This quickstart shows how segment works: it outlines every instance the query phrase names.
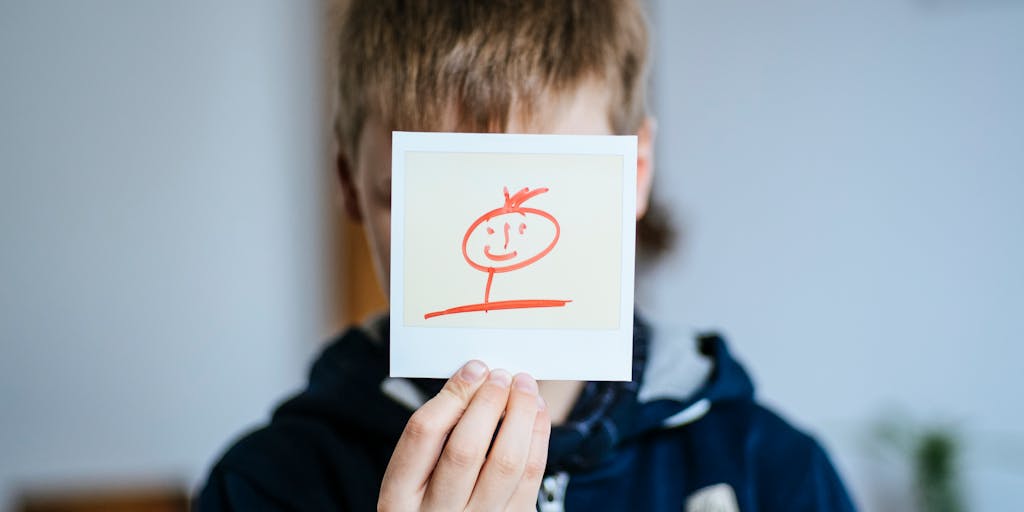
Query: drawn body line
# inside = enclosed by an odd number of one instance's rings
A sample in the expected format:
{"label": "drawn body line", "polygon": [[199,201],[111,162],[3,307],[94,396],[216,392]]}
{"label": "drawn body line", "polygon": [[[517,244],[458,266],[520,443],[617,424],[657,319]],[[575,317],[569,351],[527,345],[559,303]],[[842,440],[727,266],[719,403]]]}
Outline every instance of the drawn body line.
{"label": "drawn body line", "polygon": [[[461,246],[463,258],[472,268],[487,273],[483,302],[458,306],[425,314],[424,319],[453,314],[497,310],[562,307],[573,301],[565,299],[522,299],[495,301],[489,300],[495,274],[511,272],[535,263],[553,250],[560,238],[560,226],[556,218],[548,212],[539,209],[521,206],[524,202],[538,195],[548,192],[549,188],[539,188],[532,190],[524,188],[510,196],[508,188],[503,187],[504,203],[501,207],[488,211],[476,219],[465,232]],[[522,218],[515,230],[520,239],[526,238],[527,225],[526,220],[532,216],[548,222],[555,228],[550,243],[539,250],[526,248],[523,254],[516,248],[509,250],[511,240],[513,219]],[[485,243],[480,251],[475,251],[471,256],[469,247],[472,241],[482,238],[490,242],[498,232],[489,225],[491,221],[505,216],[502,228],[503,245],[500,252],[493,251],[491,243]],[[483,256],[484,260],[476,260],[477,252]],[[485,229],[484,234],[479,230],[482,225]]]}

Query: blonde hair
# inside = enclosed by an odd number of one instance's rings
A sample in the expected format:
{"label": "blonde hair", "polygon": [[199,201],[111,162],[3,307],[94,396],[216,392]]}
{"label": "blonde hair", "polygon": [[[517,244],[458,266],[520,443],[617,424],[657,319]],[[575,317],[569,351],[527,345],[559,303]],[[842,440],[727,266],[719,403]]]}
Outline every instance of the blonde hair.
{"label": "blonde hair", "polygon": [[423,130],[504,131],[513,115],[528,119],[540,113],[542,99],[553,94],[570,93],[587,80],[595,80],[609,91],[609,124],[617,134],[637,133],[646,115],[646,78],[648,67],[648,27],[644,12],[635,0],[352,0],[343,10],[336,41],[338,86],[335,130],[342,151],[353,159],[363,125],[372,114],[393,130]]}

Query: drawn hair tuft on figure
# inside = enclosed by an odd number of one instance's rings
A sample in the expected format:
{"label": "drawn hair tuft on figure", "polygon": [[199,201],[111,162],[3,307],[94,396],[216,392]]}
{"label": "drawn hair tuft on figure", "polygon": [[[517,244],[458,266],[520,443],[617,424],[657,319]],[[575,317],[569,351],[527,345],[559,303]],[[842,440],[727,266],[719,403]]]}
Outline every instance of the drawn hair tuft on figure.
{"label": "drawn hair tuft on figure", "polygon": [[512,212],[517,210],[528,200],[538,195],[548,192],[549,189],[544,187],[535,189],[531,191],[529,187],[525,187],[514,194],[510,196],[507,187],[503,187],[504,199],[504,205],[503,210],[506,212]]}

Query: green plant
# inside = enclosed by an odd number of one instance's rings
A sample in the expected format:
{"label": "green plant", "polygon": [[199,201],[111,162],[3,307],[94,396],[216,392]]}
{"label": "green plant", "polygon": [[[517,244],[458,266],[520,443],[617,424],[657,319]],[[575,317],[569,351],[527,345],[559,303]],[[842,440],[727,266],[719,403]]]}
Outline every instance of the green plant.
{"label": "green plant", "polygon": [[914,477],[914,492],[919,510],[923,512],[962,512],[966,510],[962,497],[959,472],[960,439],[955,429],[947,425],[926,425],[898,415],[889,415],[886,420],[878,422],[874,431],[874,438],[881,446],[895,451],[908,462],[912,468]]}

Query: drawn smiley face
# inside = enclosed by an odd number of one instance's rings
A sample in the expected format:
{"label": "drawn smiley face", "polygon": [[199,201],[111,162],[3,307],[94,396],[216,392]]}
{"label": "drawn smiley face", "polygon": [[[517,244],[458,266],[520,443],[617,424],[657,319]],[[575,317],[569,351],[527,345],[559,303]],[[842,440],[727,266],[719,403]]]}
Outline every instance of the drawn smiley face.
{"label": "drawn smiley face", "polygon": [[546,211],[522,206],[522,202],[534,196],[547,191],[547,189],[523,189],[511,197],[505,189],[505,205],[490,211],[476,219],[466,231],[462,248],[464,257],[469,264],[480,271],[489,272],[505,272],[522,268],[535,262],[549,253],[557,243],[560,233],[560,227],[556,219]]}

